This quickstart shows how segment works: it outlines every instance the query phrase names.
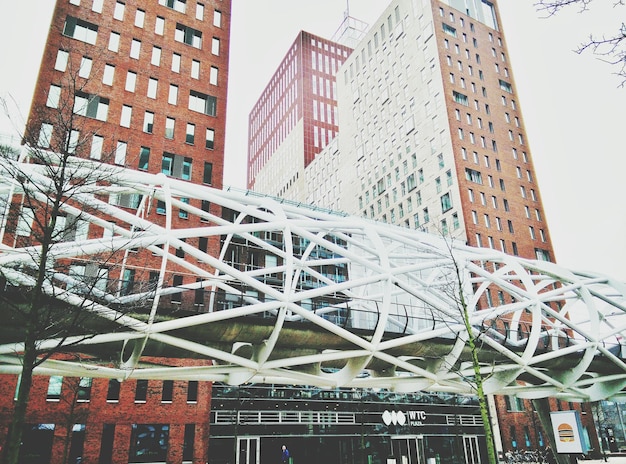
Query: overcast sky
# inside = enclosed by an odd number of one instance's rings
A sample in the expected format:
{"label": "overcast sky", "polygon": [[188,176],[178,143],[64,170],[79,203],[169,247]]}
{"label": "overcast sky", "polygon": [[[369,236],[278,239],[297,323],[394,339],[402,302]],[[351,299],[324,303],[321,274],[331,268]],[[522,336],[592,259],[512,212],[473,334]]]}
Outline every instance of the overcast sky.
{"label": "overcast sky", "polygon": [[[603,272],[626,282],[626,148],[622,140],[626,131],[626,89],[617,88],[621,82],[613,73],[612,67],[591,54],[577,55],[572,50],[590,34],[612,31],[625,16],[626,7],[612,9],[609,2],[593,2],[592,11],[580,14],[573,8],[547,20],[533,9],[534,0],[500,0],[500,11],[511,64],[549,226],[558,262],[567,268]],[[330,39],[338,26],[346,9],[346,0],[233,0],[225,184],[244,188],[248,114],[299,31],[304,30]],[[13,98],[23,114],[27,114],[53,6],[53,0],[28,0],[4,5],[0,20],[0,96]],[[387,0],[350,0],[350,15],[371,24],[387,5]],[[0,119],[0,133],[11,131],[11,124],[4,115]],[[19,120],[16,108],[12,107],[10,112],[14,120]]]}

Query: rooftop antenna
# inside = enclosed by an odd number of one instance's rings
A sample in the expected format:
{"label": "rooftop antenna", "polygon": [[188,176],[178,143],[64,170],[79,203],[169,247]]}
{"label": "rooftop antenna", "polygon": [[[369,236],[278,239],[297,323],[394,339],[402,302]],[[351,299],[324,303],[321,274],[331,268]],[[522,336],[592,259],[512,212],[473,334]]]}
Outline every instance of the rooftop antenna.
{"label": "rooftop antenna", "polygon": [[346,0],[346,11],[345,16],[348,17],[350,16],[349,7],[349,0]]}

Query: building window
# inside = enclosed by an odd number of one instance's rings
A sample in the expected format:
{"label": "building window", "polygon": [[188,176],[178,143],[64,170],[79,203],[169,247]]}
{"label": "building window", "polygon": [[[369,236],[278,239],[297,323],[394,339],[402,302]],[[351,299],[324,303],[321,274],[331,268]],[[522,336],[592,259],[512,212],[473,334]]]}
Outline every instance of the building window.
{"label": "building window", "polygon": [[173,53],[172,58],[171,70],[174,72],[179,73],[180,71],[181,55],[176,53]]}
{"label": "building window", "polygon": [[16,235],[23,236],[28,236],[31,234],[33,221],[34,221],[34,210],[31,208],[23,207],[19,216],[18,221],[16,228]]}
{"label": "building window", "polygon": [[102,80],[103,84],[111,86],[113,85],[113,81],[115,69],[115,66],[110,64],[106,64],[104,68]]}
{"label": "building window", "polygon": [[78,75],[83,78],[89,78],[91,72],[92,66],[92,59],[88,57],[83,56],[81,60],[81,62]]}
{"label": "building window", "polygon": [[106,401],[109,402],[118,402],[120,397],[120,393],[121,385],[120,381],[116,379],[110,379],[108,385]]}
{"label": "building window", "polygon": [[154,46],[153,45],[151,59],[151,64],[155,66],[160,66],[160,62],[162,53],[162,49],[160,47]]}
{"label": "building window", "polygon": [[130,441],[131,445],[129,451],[128,462],[138,463],[157,462],[167,462],[169,442],[169,425],[165,424],[132,424],[131,437]]}
{"label": "building window", "polygon": [[176,105],[177,104],[178,92],[178,86],[176,85],[170,84],[169,88],[168,99],[168,103],[172,105]]}
{"label": "building window", "polygon": [[63,30],[63,35],[73,38],[80,41],[88,43],[92,45],[96,44],[98,27],[97,25],[71,16],[67,16],[66,19]]}
{"label": "building window", "polygon": [[150,152],[150,148],[146,147],[141,147],[140,152],[138,165],[138,169],[143,170],[147,170],[149,165]]}
{"label": "building window", "polygon": [[136,73],[131,71],[127,71],[127,75],[126,79],[125,88],[126,91],[133,92],[135,91],[137,74]]}
{"label": "building window", "polygon": [[450,26],[445,23],[442,23],[443,31],[447,34],[453,37],[457,37],[457,33],[455,28]]}
{"label": "building window", "polygon": [[185,424],[184,436],[183,447],[183,453],[182,457],[183,461],[188,461],[192,462],[194,455],[195,431],[195,424]]}
{"label": "building window", "polygon": [[212,85],[218,85],[218,68],[214,66],[211,66],[210,68],[209,83]]}
{"label": "building window", "polygon": [[[171,302],[173,303],[180,304],[182,301],[182,295],[181,291],[176,293],[171,294]],[[179,275],[174,275],[173,280],[173,286],[175,287],[179,287],[183,285],[183,276]]]}
{"label": "building window", "polygon": [[56,85],[52,84],[49,89],[47,97],[46,106],[53,108],[58,108],[61,92],[61,87]]}
{"label": "building window", "polygon": [[67,152],[71,154],[74,154],[80,142],[80,132],[76,130],[71,130],[69,136],[70,137],[66,140],[66,144]]}
{"label": "building window", "polygon": [[63,72],[67,71],[66,70],[69,57],[69,53],[67,51],[63,50],[58,50],[56,59],[54,69]]}
{"label": "building window", "polygon": [[196,11],[195,16],[197,20],[203,21],[204,19],[204,13],[205,9],[203,4],[201,3],[197,3],[196,7]]}
{"label": "building window", "polygon": [[191,180],[192,159],[188,157],[183,157],[183,156],[165,152],[163,155],[161,172],[169,176],[185,180]]}
{"label": "building window", "polygon": [[149,111],[146,111],[144,115],[143,131],[147,133],[153,133],[154,119],[154,113]]}
{"label": "building window", "polygon": [[147,91],[147,95],[149,98],[156,99],[158,84],[158,80],[154,78],[149,78]]}
{"label": "building window", "polygon": [[186,0],[159,0],[159,4],[167,7],[176,11],[183,13],[185,13],[186,9]]}
{"label": "building window", "polygon": [[20,462],[53,462],[51,458],[54,438],[55,424],[46,424],[38,423],[34,424],[30,423],[24,428],[22,445],[21,450],[28,450],[29,459],[20,459]]}
{"label": "building window", "polygon": [[130,57],[134,59],[139,59],[141,48],[141,41],[140,41],[136,39],[132,39],[131,44],[130,53]]}
{"label": "building window", "polygon": [[165,131],[165,138],[170,139],[174,139],[175,120],[174,118],[168,117],[166,118]]}
{"label": "building window", "polygon": [[63,381],[63,376],[50,376],[49,379],[46,400],[49,401],[60,401],[61,394]]}
{"label": "building window", "polygon": [[215,97],[192,90],[190,91],[189,104],[189,109],[195,111],[211,116],[216,116],[216,107],[217,101],[216,97]]}
{"label": "building window", "polygon": [[[185,209],[179,209],[179,217],[185,219],[189,218],[188,217],[188,211]],[[184,257],[184,252],[182,248],[178,248],[176,252],[176,256],[180,257]],[[181,197],[180,200],[182,203],[189,204],[189,198],[183,197]],[[182,239],[180,240],[184,241],[187,239]]]}
{"label": "building window", "polygon": [[132,114],[132,107],[127,105],[123,105],[122,108],[120,119],[120,126],[125,127],[130,127],[131,118]]}
{"label": "building window", "polygon": [[212,174],[213,164],[209,162],[204,162],[203,179],[203,183],[209,185],[213,184],[212,183]]}
{"label": "building window", "polygon": [[191,73],[191,77],[195,79],[199,79],[200,75],[200,61],[196,60],[192,60]]}
{"label": "building window", "polygon": [[109,39],[108,48],[108,50],[115,52],[119,51],[120,38],[120,34],[116,32],[111,32]]}
{"label": "building window", "polygon": [[125,4],[119,1],[115,4],[113,17],[114,19],[122,21],[124,16],[125,8]]}
{"label": "building window", "polygon": [[139,8],[136,12],[135,19],[135,26],[142,28],[144,27],[145,15],[145,11],[140,9]]}
{"label": "building window", "polygon": [[206,129],[205,140],[205,147],[208,149],[214,149],[215,133],[214,129],[208,128]]}
{"label": "building window", "polygon": [[469,106],[469,101],[467,96],[461,93],[454,91],[453,92],[453,97],[456,103],[457,103],[461,104],[465,106]]}
{"label": "building window", "polygon": [[198,381],[188,381],[187,400],[188,403],[196,403],[198,399]]}
{"label": "building window", "polygon": [[100,160],[103,149],[103,145],[104,139],[102,136],[97,135],[93,135],[92,140],[90,152],[90,158],[93,159]]}
{"label": "building window", "polygon": [[[210,214],[210,202],[206,200],[202,200],[201,203],[201,210],[208,215]],[[199,240],[199,247],[202,251],[206,252],[207,247],[202,248],[203,241],[201,237]],[[208,219],[204,216],[200,218],[202,222],[208,222]],[[204,240],[208,240],[207,238],[204,238]],[[207,246],[208,245],[208,241],[207,242]]]}
{"label": "building window", "polygon": [[541,249],[536,248],[535,250],[536,258],[537,260],[546,261],[550,262],[550,256],[548,251]]}
{"label": "building window", "polygon": [[501,89],[509,93],[512,93],[512,88],[511,84],[503,80],[499,80],[499,84]]}
{"label": "building window", "polygon": [[161,402],[166,403],[171,403],[173,399],[173,387],[174,385],[172,380],[165,380],[163,381],[162,390],[162,395]]}
{"label": "building window", "polygon": [[[416,188],[417,184],[414,172],[407,177],[407,188],[409,192]],[[384,189],[384,185],[383,187],[381,183],[382,190],[378,189],[381,191],[385,190]]]}
{"label": "building window", "polygon": [[466,178],[467,180],[478,184],[482,184],[482,176],[480,172],[472,169],[466,168],[465,170],[466,174]]}
{"label": "building window", "polygon": [[216,56],[219,56],[220,52],[220,39],[215,37],[213,37],[212,40],[211,49],[211,53]]}
{"label": "building window", "polygon": [[96,12],[97,13],[102,13],[103,4],[103,0],[93,0],[92,7],[92,11]]}
{"label": "building window", "polygon": [[217,10],[214,10],[213,22],[213,26],[220,28],[221,28],[221,18],[222,14],[221,11]]}
{"label": "building window", "polygon": [[442,195],[440,199],[441,201],[442,212],[444,213],[452,208],[451,198],[449,193],[445,193],[447,194]]}
{"label": "building window", "polygon": [[86,402],[90,401],[92,384],[92,378],[85,377],[81,377],[78,384],[77,389],[77,401],[82,402]]}
{"label": "building window", "polygon": [[156,18],[155,25],[155,34],[159,35],[163,35],[164,31],[165,18],[157,16]]}
{"label": "building window", "polygon": [[156,210],[157,214],[166,214],[166,205],[164,201],[159,200],[157,201]]}
{"label": "building window", "polygon": [[[142,195],[138,194],[118,194],[112,193],[109,197],[109,203],[115,205],[128,208],[137,209],[143,197]],[[110,231],[106,230],[107,234]]]}
{"label": "building window", "polygon": [[118,141],[117,144],[115,154],[115,164],[122,165],[124,165],[127,151],[127,143],[123,141]]}
{"label": "building window", "polygon": [[96,95],[91,95],[80,92],[77,92],[74,100],[74,113],[91,118],[97,119],[101,121],[106,121],[108,113],[109,100],[100,97]]}
{"label": "building window", "polygon": [[195,133],[195,125],[191,123],[187,123],[186,130],[186,140],[185,138],[186,143],[194,145]]}
{"label": "building window", "polygon": [[175,40],[179,42],[184,43],[198,49],[202,49],[202,32],[193,28],[184,25],[180,23],[177,23],[175,33]]}
{"label": "building window", "polygon": [[136,403],[142,403],[146,402],[147,398],[148,388],[148,380],[142,379],[136,381],[135,400]]}

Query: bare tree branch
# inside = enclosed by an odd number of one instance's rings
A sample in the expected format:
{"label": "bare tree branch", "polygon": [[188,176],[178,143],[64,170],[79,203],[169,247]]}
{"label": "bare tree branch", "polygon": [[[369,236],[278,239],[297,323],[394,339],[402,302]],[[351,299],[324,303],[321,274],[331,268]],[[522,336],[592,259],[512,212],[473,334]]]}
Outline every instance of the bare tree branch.
{"label": "bare tree branch", "polygon": [[[621,78],[620,87],[624,87],[626,83],[626,23],[622,22],[613,33],[607,34],[603,34],[600,36],[590,34],[587,40],[581,43],[575,51],[579,54],[590,51],[602,60],[615,67],[615,74]],[[580,13],[588,11],[593,0],[540,0],[534,4],[535,8],[540,12],[545,12],[549,16],[553,16],[563,9],[572,6],[577,6]],[[626,0],[614,0],[613,4],[613,8],[626,6]]]}

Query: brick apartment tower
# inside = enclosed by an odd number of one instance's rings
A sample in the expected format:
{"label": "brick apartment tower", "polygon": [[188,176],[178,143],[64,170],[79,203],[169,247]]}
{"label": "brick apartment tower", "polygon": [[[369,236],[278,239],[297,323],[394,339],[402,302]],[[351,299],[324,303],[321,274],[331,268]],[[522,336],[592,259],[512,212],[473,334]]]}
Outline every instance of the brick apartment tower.
{"label": "brick apartment tower", "polygon": [[[194,183],[222,188],[225,133],[231,11],[231,0],[57,0],[44,52],[26,130],[27,139],[43,149],[58,150],[68,142],[75,155],[146,172],[159,173]],[[121,384],[104,379],[36,377],[26,418],[31,426],[24,436],[24,450],[31,462],[61,463],[66,439],[71,435],[70,458],[103,463],[154,461],[207,463],[211,383],[130,380]],[[106,274],[108,280],[119,279],[126,290],[152,280],[161,259],[144,250],[131,255],[123,275]],[[0,420],[0,443],[4,443],[18,377],[8,375],[3,381]],[[172,227],[201,227],[201,218],[180,213],[174,216]],[[133,212],[141,199],[131,195],[119,195],[108,200]],[[80,231],[84,238],[102,237],[113,232],[93,225]],[[164,285],[184,285],[186,277],[172,266]],[[152,358],[149,362],[182,365],[197,364],[209,361]],[[147,212],[150,220],[162,223],[163,206],[157,203]],[[198,242],[197,247],[217,255],[220,240]],[[88,274],[97,263],[72,264],[71,272]],[[184,309],[187,301],[168,296],[161,304]],[[195,206],[219,215],[207,201]],[[57,123],[74,115],[72,127]]]}
{"label": "brick apartment tower", "polygon": [[[530,259],[555,260],[545,216],[496,2],[489,0],[463,1],[459,0],[429,1],[393,0],[349,56],[336,74],[339,133],[332,145],[320,152],[304,171],[303,188],[276,192],[248,185],[262,192],[420,230],[453,236],[472,246],[492,248]],[[499,397],[495,399],[503,449],[540,448],[547,444],[528,401]],[[273,170],[292,161],[282,157],[283,145],[268,146],[266,166]],[[592,448],[599,449],[590,408],[576,405],[583,413],[583,423]],[[483,304],[490,306],[504,302],[502,295],[494,291]],[[552,401],[552,409],[569,409],[573,404]],[[269,174],[249,166],[258,178]],[[258,113],[252,112],[251,125]],[[275,126],[264,130],[271,134]]]}
{"label": "brick apartment tower", "polygon": [[261,192],[282,196],[288,191],[297,192],[304,188],[302,173],[320,151],[334,139],[338,130],[337,110],[336,106],[337,94],[335,74],[352,50],[347,46],[301,31],[293,43],[249,115],[249,138],[247,187]]}

